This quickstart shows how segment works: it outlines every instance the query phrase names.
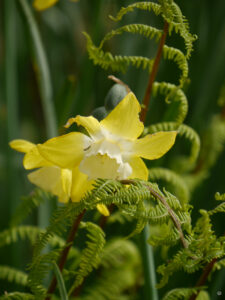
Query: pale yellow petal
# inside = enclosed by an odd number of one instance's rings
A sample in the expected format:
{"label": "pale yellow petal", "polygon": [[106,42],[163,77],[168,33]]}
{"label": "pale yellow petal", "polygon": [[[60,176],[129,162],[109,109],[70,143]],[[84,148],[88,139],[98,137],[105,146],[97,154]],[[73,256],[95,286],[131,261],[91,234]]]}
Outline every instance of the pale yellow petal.
{"label": "pale yellow petal", "polygon": [[38,149],[40,153],[45,159],[62,168],[68,168],[72,169],[79,164],[83,157],[84,152],[83,150],[87,147],[89,142],[89,138],[81,133],[77,132],[73,132],[59,137],[53,138],[42,144],[37,145]]}
{"label": "pale yellow petal", "polygon": [[134,141],[134,144],[132,148],[132,152],[135,156],[139,156],[150,160],[157,159],[164,155],[173,145],[174,144],[177,133],[176,131],[170,131],[166,132],[158,132],[154,134],[148,135],[143,138]]}
{"label": "pale yellow petal", "polygon": [[55,195],[59,197],[59,199],[63,202],[67,202],[69,198],[69,194],[68,196],[63,190],[62,186],[61,173],[61,169],[57,167],[53,166],[48,166],[50,167],[44,167],[37,170],[29,174],[28,173],[28,177],[29,181],[46,191],[50,192]]}
{"label": "pale yellow petal", "polygon": [[34,146],[35,148],[35,144],[31,143],[31,142],[21,139],[16,139],[12,141],[9,144],[11,148],[15,150],[20,152],[25,153],[29,152]]}
{"label": "pale yellow petal", "polygon": [[48,161],[40,155],[39,151],[38,150],[36,144],[30,151],[25,154],[23,162],[24,168],[27,169],[40,168],[38,167],[48,166],[52,165],[52,163]]}
{"label": "pale yellow petal", "polygon": [[124,138],[131,139],[133,140],[140,136],[144,128],[143,123],[139,119],[139,114],[141,107],[138,101],[133,93],[128,93],[125,97],[109,114],[106,118],[101,121],[100,124],[113,134],[120,136]]}
{"label": "pale yellow petal", "polygon": [[87,117],[84,117],[79,115],[74,118],[71,118],[69,119],[64,127],[68,128],[74,123],[75,123],[79,126],[81,126],[85,128],[90,135],[91,136],[92,136],[100,130],[100,125],[99,121],[95,118],[91,116]]}
{"label": "pale yellow petal", "polygon": [[85,174],[80,172],[79,168],[77,167],[73,169],[72,181],[71,198],[72,202],[79,202],[86,192],[92,189],[93,180],[88,180],[88,176]]}
{"label": "pale yellow petal", "polygon": [[39,11],[44,10],[52,6],[57,2],[59,1],[57,0],[34,0],[33,5],[35,9]]}
{"label": "pale yellow petal", "polygon": [[66,195],[70,195],[71,194],[72,180],[72,171],[68,169],[61,169],[61,174],[62,188],[64,192]]}
{"label": "pale yellow petal", "polygon": [[145,164],[141,158],[137,157],[132,157],[129,161],[129,163],[132,169],[132,173],[129,177],[129,179],[135,179],[148,180],[148,170]]}
{"label": "pale yellow petal", "polygon": [[98,210],[102,215],[106,216],[106,217],[110,215],[110,213],[106,205],[102,204],[97,204],[97,206],[96,206]]}

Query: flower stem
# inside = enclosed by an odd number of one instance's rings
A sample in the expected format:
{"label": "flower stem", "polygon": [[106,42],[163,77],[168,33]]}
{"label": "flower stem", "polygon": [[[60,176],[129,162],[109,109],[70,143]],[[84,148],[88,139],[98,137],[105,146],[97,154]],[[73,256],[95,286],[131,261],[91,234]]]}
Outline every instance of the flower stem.
{"label": "flower stem", "polygon": [[[59,270],[62,271],[66,262],[69,251],[72,246],[74,239],[78,229],[80,223],[86,211],[85,208],[76,219],[75,219],[70,231],[66,242],[67,246],[66,246],[61,254],[58,264]],[[50,300],[51,296],[49,295],[53,294],[56,287],[57,283],[56,277],[54,276],[51,282],[47,292],[48,296],[44,299],[46,300]]]}
{"label": "flower stem", "polygon": [[155,80],[155,79],[158,69],[162,53],[168,31],[168,23],[166,22],[165,21],[164,26],[163,33],[159,44],[155,60],[153,66],[152,71],[150,74],[148,83],[147,87],[143,101],[143,106],[142,110],[140,114],[140,119],[143,123],[145,121],[149,105],[152,91],[152,87]]}

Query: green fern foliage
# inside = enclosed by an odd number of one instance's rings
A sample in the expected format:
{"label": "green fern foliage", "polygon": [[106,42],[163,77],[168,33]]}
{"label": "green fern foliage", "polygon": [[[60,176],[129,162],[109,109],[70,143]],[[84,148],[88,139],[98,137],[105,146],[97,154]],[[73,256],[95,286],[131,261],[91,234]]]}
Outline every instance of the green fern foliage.
{"label": "green fern foliage", "polygon": [[164,182],[162,183],[168,183],[166,184],[170,186],[173,191],[173,192],[181,202],[181,203],[185,203],[189,202],[190,197],[190,193],[187,185],[185,181],[180,175],[169,169],[163,168],[151,168],[149,171],[149,180],[152,182],[157,182],[160,180]]}
{"label": "green fern foliage", "polygon": [[102,254],[101,259],[100,266],[101,270],[94,279],[93,284],[85,289],[81,300],[86,300],[97,299],[102,300],[107,299],[111,300],[116,299],[133,299],[133,287],[139,284],[142,279],[142,275],[141,260],[140,255],[136,246],[132,241],[117,238],[107,242]]}
{"label": "green fern foliage", "polygon": [[191,232],[189,236],[186,237],[188,241],[188,248],[179,250],[168,264],[164,264],[158,267],[158,271],[162,276],[161,280],[158,285],[159,288],[163,287],[168,281],[174,273],[182,269],[184,272],[191,273],[195,272],[210,262],[214,259],[220,259],[224,258],[225,254],[225,236],[218,238],[212,228],[212,225],[210,217],[210,213],[204,210],[200,210],[201,216],[197,221],[195,226]]}
{"label": "green fern foliage", "polygon": [[0,277],[1,279],[6,280],[10,282],[13,282],[20,285],[25,286],[27,285],[27,274],[23,272],[18,270],[11,267],[0,265]]}
{"label": "green fern foliage", "polygon": [[35,300],[35,298],[32,294],[17,292],[14,292],[10,293],[5,293],[5,295],[1,296],[0,295],[0,300]]}
{"label": "green fern foliage", "polygon": [[29,215],[30,215],[33,210],[38,207],[47,200],[49,201],[51,197],[48,193],[43,191],[40,189],[35,189],[29,196],[25,197],[22,198],[22,202],[21,203],[16,210],[14,215],[11,220],[10,224],[12,227],[18,225]]}
{"label": "green fern foliage", "polygon": [[192,294],[196,294],[199,289],[195,288],[178,288],[170,291],[164,296],[162,300],[188,300]]}
{"label": "green fern foliage", "polygon": [[81,228],[85,228],[88,232],[87,237],[88,239],[86,243],[86,246],[81,255],[80,260],[79,268],[77,272],[76,273],[76,277],[74,282],[70,290],[69,294],[71,294],[75,288],[81,285],[84,279],[88,274],[92,272],[92,270],[97,268],[101,260],[101,256],[105,243],[105,235],[101,228],[95,224],[90,222],[86,222],[88,223],[81,223]]}

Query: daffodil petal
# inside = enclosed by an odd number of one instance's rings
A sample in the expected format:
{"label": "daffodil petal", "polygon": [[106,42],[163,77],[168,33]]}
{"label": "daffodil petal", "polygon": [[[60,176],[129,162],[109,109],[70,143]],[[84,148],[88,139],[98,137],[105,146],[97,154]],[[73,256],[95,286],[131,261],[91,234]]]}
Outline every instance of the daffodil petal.
{"label": "daffodil petal", "polygon": [[65,193],[62,187],[61,172],[60,168],[54,166],[50,166],[48,167],[44,167],[37,170],[27,175],[30,182],[41,188],[46,191],[50,192],[55,195],[58,196],[60,201],[63,202],[67,202],[69,198],[69,195]]}
{"label": "daffodil petal", "polygon": [[37,10],[39,11],[44,10],[52,6],[57,2],[59,1],[57,0],[35,0],[33,3],[33,7]]}
{"label": "daffodil petal", "polygon": [[62,188],[64,192],[66,195],[70,195],[71,194],[72,180],[72,171],[68,169],[61,169],[61,174]]}
{"label": "daffodil petal", "polygon": [[23,160],[23,164],[25,169],[30,169],[37,168],[45,166],[49,166],[52,165],[52,164],[41,156],[38,150],[36,145],[32,147],[31,150],[26,153]]}
{"label": "daffodil petal", "polygon": [[69,119],[64,127],[68,128],[74,123],[75,123],[79,126],[81,126],[85,128],[90,135],[90,136],[94,136],[100,129],[100,125],[99,121],[95,118],[91,116],[85,117],[79,115],[74,118],[71,118]]}
{"label": "daffodil petal", "polygon": [[129,165],[130,165],[132,169],[132,174],[128,177],[131,179],[137,179],[148,180],[148,170],[145,164],[141,158],[137,157],[132,157],[129,161]]}
{"label": "daffodil petal", "polygon": [[97,206],[96,206],[98,210],[102,215],[106,216],[106,217],[110,215],[110,213],[106,205],[102,204],[97,204]]}
{"label": "daffodil petal", "polygon": [[16,139],[12,141],[9,144],[11,148],[19,152],[26,153],[30,151],[34,146],[35,148],[35,144],[32,143],[28,141],[21,139]]}
{"label": "daffodil petal", "polygon": [[80,171],[78,167],[77,167],[73,169],[72,174],[72,181],[71,198],[72,202],[79,202],[86,192],[92,189],[93,179],[92,181],[88,180],[88,176]]}
{"label": "daffodil petal", "polygon": [[99,123],[110,132],[115,135],[120,136],[124,138],[133,140],[140,136],[144,128],[143,123],[139,119],[139,114],[141,107],[138,101],[133,93],[128,93],[125,97],[109,114],[109,115]]}
{"label": "daffodil petal", "polygon": [[89,146],[90,138],[81,133],[77,132],[73,132],[68,134],[61,136],[53,138],[49,140],[43,144],[38,144],[37,146],[40,153],[45,159],[53,163],[53,164],[62,168],[68,168],[72,169],[79,164],[83,157],[84,149]]}
{"label": "daffodil petal", "polygon": [[177,133],[176,131],[170,131],[166,132],[158,132],[154,134],[148,135],[143,138],[139,139],[135,141],[132,148],[132,152],[135,156],[139,156],[150,160],[157,159],[164,155],[173,145],[174,144]]}

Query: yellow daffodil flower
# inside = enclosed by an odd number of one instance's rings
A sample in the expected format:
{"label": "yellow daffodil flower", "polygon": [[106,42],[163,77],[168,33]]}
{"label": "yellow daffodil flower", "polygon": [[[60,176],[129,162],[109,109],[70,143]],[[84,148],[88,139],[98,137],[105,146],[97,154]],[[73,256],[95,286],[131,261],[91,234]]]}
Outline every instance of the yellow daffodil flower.
{"label": "yellow daffodil flower", "polygon": [[100,122],[92,116],[86,117],[79,116],[69,119],[65,127],[68,127],[74,123],[83,126],[86,130],[88,135],[78,132],[72,132],[62,136],[53,138],[42,144],[37,145],[38,150],[42,157],[54,165],[64,169],[71,169],[78,168],[81,173],[90,181],[100,178],[111,179],[119,179],[136,178],[148,180],[148,170],[142,159],[143,158],[151,160],[159,158],[165,154],[174,144],[177,132],[176,131],[162,132],[147,135],[143,138],[138,138],[143,131],[144,127],[143,123],[139,120],[140,104],[133,93],[129,93],[109,114],[107,117]]}
{"label": "yellow daffodil flower", "polygon": [[[10,146],[14,149],[25,154],[23,162],[24,168],[29,170],[35,168],[39,168],[39,169],[28,174],[28,178],[30,182],[41,188],[46,191],[50,192],[58,197],[59,201],[66,204],[71,197],[72,202],[79,202],[82,197],[84,196],[85,192],[91,189],[93,181],[87,181],[88,176],[81,173],[77,167],[72,170],[56,166],[49,162],[41,156],[38,150],[36,145],[32,143],[25,140],[18,139],[10,142]],[[108,216],[109,212],[106,206],[98,203],[97,208],[102,215]]]}
{"label": "yellow daffodil flower", "polygon": [[[78,132],[72,132],[68,134],[53,138],[42,144],[36,145],[24,140],[15,140],[10,143],[10,146],[17,151],[25,153],[23,162],[25,169],[32,169],[36,168],[38,169],[28,175],[28,179],[34,184],[45,190],[50,192],[59,197],[59,201],[66,203],[70,198],[72,202],[78,202],[88,190],[91,190],[93,182],[98,178],[115,179],[140,178],[138,179],[148,180],[148,170],[142,158],[151,160],[159,158],[167,152],[174,144],[177,132],[176,131],[162,132],[147,135],[142,138],[137,138],[142,134],[144,127],[143,123],[139,120],[140,104],[133,93],[129,93],[109,114],[106,118],[99,122],[98,120],[91,116],[87,117],[78,116],[74,118],[70,118],[65,126],[66,128],[70,127],[74,122],[82,126],[87,130],[88,135]],[[98,204],[97,208],[104,215],[110,215],[106,205]]]}

